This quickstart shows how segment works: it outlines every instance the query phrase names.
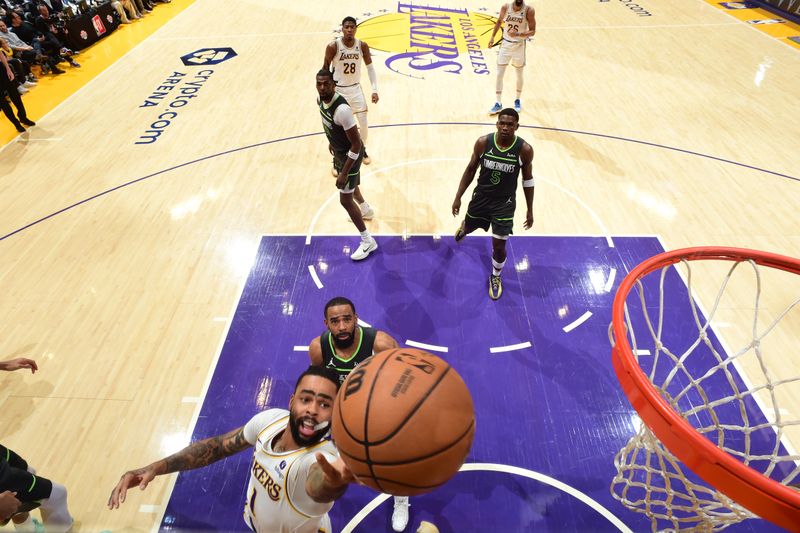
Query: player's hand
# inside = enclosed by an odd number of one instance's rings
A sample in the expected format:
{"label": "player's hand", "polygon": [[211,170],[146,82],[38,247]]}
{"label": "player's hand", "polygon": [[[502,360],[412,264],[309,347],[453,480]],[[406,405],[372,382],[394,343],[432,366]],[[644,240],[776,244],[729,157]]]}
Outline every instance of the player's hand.
{"label": "player's hand", "polygon": [[453,203],[452,206],[452,213],[454,217],[458,216],[458,215],[460,211],[461,204],[461,200],[460,198],[456,198]]}
{"label": "player's hand", "polygon": [[374,104],[378,103],[379,99],[378,93],[377,92],[373,92],[371,98],[372,103]]}
{"label": "player's hand", "polygon": [[332,145],[329,144],[328,147],[329,151],[331,155],[335,155],[334,152]]}
{"label": "player's hand", "polygon": [[333,488],[344,486],[354,481],[355,477],[341,458],[337,458],[337,460],[330,464],[322,453],[317,453],[315,457],[324,474],[326,484]]}
{"label": "player's hand", "polygon": [[507,32],[510,37],[515,37],[519,35],[519,33],[516,29],[512,28],[509,28]]}
{"label": "player's hand", "polygon": [[17,492],[5,491],[0,494],[0,522],[5,522],[11,518],[17,511],[22,502],[16,498]]}
{"label": "player's hand", "polygon": [[0,363],[0,369],[8,371],[15,371],[20,369],[29,368],[33,374],[38,370],[38,366],[34,360],[26,358],[17,358],[9,360]]}
{"label": "player's hand", "polygon": [[524,229],[527,229],[526,230],[531,228],[533,224],[533,215],[532,211],[527,211],[526,216],[526,218],[524,224]]}
{"label": "player's hand", "polygon": [[138,485],[141,490],[144,490],[147,486],[157,475],[156,469],[151,464],[150,466],[131,471],[126,472],[112,491],[107,504],[109,509],[117,509],[121,503],[124,503],[128,489]]}
{"label": "player's hand", "polygon": [[336,180],[336,185],[337,189],[342,189],[345,187],[347,180],[347,176],[344,172],[340,172]]}

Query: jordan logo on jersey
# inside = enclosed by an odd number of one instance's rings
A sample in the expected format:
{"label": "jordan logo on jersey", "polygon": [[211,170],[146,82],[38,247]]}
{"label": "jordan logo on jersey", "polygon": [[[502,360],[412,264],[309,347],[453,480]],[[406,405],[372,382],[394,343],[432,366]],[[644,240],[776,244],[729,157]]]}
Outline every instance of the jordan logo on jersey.
{"label": "jordan logo on jersey", "polygon": [[269,474],[258,462],[254,460],[252,470],[252,474],[265,489],[270,499],[277,502],[281,497],[282,486],[275,482]]}

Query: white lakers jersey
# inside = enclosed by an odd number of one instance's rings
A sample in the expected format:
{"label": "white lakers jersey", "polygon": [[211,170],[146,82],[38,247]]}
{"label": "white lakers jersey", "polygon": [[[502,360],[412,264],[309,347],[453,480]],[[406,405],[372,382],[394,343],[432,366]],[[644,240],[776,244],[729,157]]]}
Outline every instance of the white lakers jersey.
{"label": "white lakers jersey", "polygon": [[362,52],[361,47],[361,41],[356,38],[352,47],[346,48],[341,37],[335,40],[337,48],[336,53],[331,63],[335,81],[338,87],[346,87],[355,85],[360,83],[361,77]]}
{"label": "white lakers jersey", "polygon": [[509,30],[513,29],[517,32],[525,32],[529,31],[526,15],[529,8],[524,2],[520,11],[514,11],[514,4],[513,2],[506,5],[506,13],[504,23],[505,31],[503,37],[504,40],[513,42],[517,42],[523,40],[518,36],[513,37],[509,35]]}
{"label": "white lakers jersey", "polygon": [[323,452],[329,461],[333,462],[337,457],[335,448],[328,438],[313,446],[287,452],[278,453],[273,451],[273,441],[284,430],[288,431],[289,411],[281,409],[271,409],[255,415],[245,426],[244,433],[245,439],[255,447],[243,518],[250,528],[260,533],[331,533],[331,526],[327,513],[334,503],[317,503],[307,494],[305,486],[310,466],[316,462],[315,456],[316,452]]}

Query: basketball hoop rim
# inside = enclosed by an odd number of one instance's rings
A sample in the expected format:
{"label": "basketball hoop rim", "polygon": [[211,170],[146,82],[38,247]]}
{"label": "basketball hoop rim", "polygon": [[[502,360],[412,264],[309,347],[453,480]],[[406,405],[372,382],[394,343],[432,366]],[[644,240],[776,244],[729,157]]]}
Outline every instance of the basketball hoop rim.
{"label": "basketball hoop rim", "polygon": [[665,252],[652,257],[639,264],[623,279],[616,293],[612,308],[612,326],[614,341],[612,360],[618,378],[630,402],[644,422],[670,451],[704,481],[754,513],[790,531],[800,531],[800,494],[740,462],[701,435],[668,404],[657,391],[637,362],[627,338],[624,313],[625,302],[636,281],[655,270],[686,260],[753,260],[758,264],[800,275],[800,260],[772,253],[740,248],[722,247],[692,247]]}

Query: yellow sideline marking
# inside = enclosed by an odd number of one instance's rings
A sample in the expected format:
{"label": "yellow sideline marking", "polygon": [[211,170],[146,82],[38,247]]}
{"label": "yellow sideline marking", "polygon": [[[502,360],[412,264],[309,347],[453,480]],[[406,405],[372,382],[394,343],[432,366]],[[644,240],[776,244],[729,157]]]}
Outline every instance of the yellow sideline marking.
{"label": "yellow sideline marking", "polygon": [[[786,18],[762,8],[728,9],[723,6],[719,0],[704,0],[709,4],[723,11],[733,17],[745,23],[756,20],[768,20],[781,19],[786,22],[771,24],[750,24],[755,28],[768,35],[779,40],[784,43],[797,49],[800,49],[800,42],[796,42],[800,36],[800,25],[794,23]],[[795,40],[789,39],[794,36]]]}

